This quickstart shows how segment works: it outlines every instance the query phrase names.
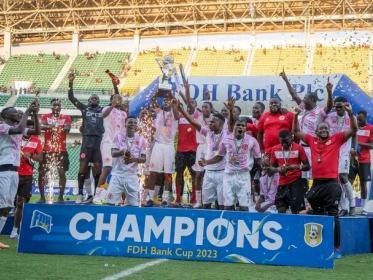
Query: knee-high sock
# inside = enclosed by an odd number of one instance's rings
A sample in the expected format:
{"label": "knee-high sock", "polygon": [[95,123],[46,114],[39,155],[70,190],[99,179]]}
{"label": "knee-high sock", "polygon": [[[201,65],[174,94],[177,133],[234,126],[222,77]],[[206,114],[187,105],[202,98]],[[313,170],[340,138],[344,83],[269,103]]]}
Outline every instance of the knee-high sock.
{"label": "knee-high sock", "polygon": [[349,203],[349,207],[355,207],[356,205],[354,193],[352,185],[350,182],[347,182],[343,187],[345,191],[346,195],[346,199],[347,198]]}
{"label": "knee-high sock", "polygon": [[83,173],[79,173],[78,176],[78,193],[79,195],[83,195],[83,189],[85,177],[85,174]]}
{"label": "knee-high sock", "polygon": [[8,217],[0,217],[0,233],[1,233],[5,225],[7,218]]}
{"label": "knee-high sock", "polygon": [[347,210],[348,212],[349,208],[349,201],[347,197],[346,192],[345,185],[341,184],[342,190],[342,192],[340,200],[339,205],[342,210]]}

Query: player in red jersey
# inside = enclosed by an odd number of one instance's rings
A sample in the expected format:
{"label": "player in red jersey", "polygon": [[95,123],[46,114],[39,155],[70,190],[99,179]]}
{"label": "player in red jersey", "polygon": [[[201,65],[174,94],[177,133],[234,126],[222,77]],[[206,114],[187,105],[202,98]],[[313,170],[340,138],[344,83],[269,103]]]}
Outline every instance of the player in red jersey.
{"label": "player in red jersey", "polygon": [[278,133],[282,130],[286,130],[291,131],[294,113],[290,112],[284,112],[281,107],[281,101],[277,98],[271,98],[269,102],[270,111],[263,114],[260,118],[258,125],[258,141],[260,145],[262,150],[266,153],[270,153],[272,147],[279,144],[279,140]]}
{"label": "player in red jersey", "polygon": [[13,228],[9,238],[18,238],[18,231],[22,217],[23,207],[24,203],[28,203],[31,197],[32,189],[34,166],[34,162],[41,162],[43,158],[43,147],[41,141],[37,135],[40,134],[40,130],[39,121],[36,115],[32,120],[28,120],[27,123],[28,131],[34,131],[33,134],[23,135],[21,145],[21,156],[20,165],[18,171],[19,177],[19,181],[16,199],[16,208]]}
{"label": "player in red jersey", "polygon": [[43,160],[39,166],[39,182],[40,198],[39,202],[44,203],[45,199],[44,188],[47,182],[47,174],[50,170],[52,166],[57,166],[59,180],[60,194],[59,192],[58,202],[63,202],[63,198],[66,182],[66,173],[69,168],[69,163],[68,154],[66,148],[66,141],[67,135],[70,130],[72,120],[70,116],[60,114],[61,110],[61,100],[57,98],[51,99],[52,113],[41,115],[41,129],[44,133]]}
{"label": "player in red jersey", "polygon": [[280,172],[280,177],[275,202],[276,207],[279,213],[286,213],[286,211],[290,206],[292,214],[298,214],[300,211],[305,209],[305,200],[304,185],[302,179],[302,171],[306,171],[310,169],[310,166],[305,152],[303,147],[297,143],[293,142],[293,138],[290,132],[286,130],[282,130],[279,134],[280,142],[281,144],[274,146],[271,151],[270,161],[271,165],[271,172]]}
{"label": "player in red jersey", "polygon": [[312,167],[313,185],[307,195],[307,199],[311,205],[313,213],[318,214],[336,216],[338,215],[338,206],[341,194],[341,189],[338,182],[338,160],[340,147],[349,139],[356,134],[357,126],[355,119],[352,113],[351,105],[345,103],[345,109],[348,114],[350,121],[350,128],[344,131],[331,136],[330,135],[330,128],[327,122],[322,122],[317,126],[316,137],[302,132],[299,128],[298,118],[294,118],[293,132],[298,139],[303,140],[306,144],[310,146],[311,151]]}
{"label": "player in red jersey", "polygon": [[[359,175],[360,183],[360,188],[362,203],[362,207],[364,208],[367,197],[367,194],[369,194],[370,183],[371,179],[371,169],[370,171],[371,163],[371,157],[370,152],[373,147],[373,126],[367,123],[367,112],[363,110],[358,113],[357,120],[359,128],[357,132],[357,146],[356,153],[357,153],[358,168],[350,169],[349,179],[352,184],[358,174]],[[356,151],[352,149],[352,154]]]}

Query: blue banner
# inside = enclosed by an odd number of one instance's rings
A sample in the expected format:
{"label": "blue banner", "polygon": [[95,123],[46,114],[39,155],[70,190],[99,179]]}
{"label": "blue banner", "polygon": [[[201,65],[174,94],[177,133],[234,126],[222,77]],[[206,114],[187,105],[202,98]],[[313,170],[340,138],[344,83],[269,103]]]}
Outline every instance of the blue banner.
{"label": "blue banner", "polygon": [[119,256],[178,259],[189,260],[252,263],[259,264],[284,265],[329,268],[333,267],[333,217],[250,213],[226,211],[124,207],[32,204],[26,204],[22,221],[18,252],[30,253]]}

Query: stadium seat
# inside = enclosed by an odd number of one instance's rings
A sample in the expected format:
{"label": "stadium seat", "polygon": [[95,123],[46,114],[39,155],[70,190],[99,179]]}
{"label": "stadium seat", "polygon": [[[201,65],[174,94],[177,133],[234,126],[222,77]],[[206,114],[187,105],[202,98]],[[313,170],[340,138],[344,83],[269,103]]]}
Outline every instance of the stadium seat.
{"label": "stadium seat", "polygon": [[[122,73],[122,68],[129,58],[129,53],[115,52],[108,52],[106,53],[95,53],[90,56],[87,54],[82,54],[77,56],[70,69],[76,71],[76,78],[74,82],[74,90],[90,93],[109,92],[112,88],[112,84],[111,80],[105,72],[108,69],[116,75],[118,76]],[[57,92],[66,91],[68,87],[68,72],[59,86]]]}
{"label": "stadium seat", "polygon": [[254,76],[257,75],[278,75],[284,68],[287,74],[304,74],[306,65],[306,47],[275,47],[273,48],[256,48],[255,51],[253,61],[251,68],[250,75]]}
{"label": "stadium seat", "polygon": [[9,99],[10,97],[10,95],[9,94],[1,93],[0,94],[0,107],[5,105]]}
{"label": "stadium seat", "polygon": [[364,90],[367,92],[369,91],[369,80],[368,76],[369,60],[369,47],[334,47],[328,46],[328,47],[320,45],[316,47],[314,57],[312,71],[315,74],[346,74]]}
{"label": "stadium seat", "polygon": [[14,81],[29,81],[33,82],[35,87],[39,88],[43,91],[48,90],[65,64],[69,56],[62,55],[57,57],[49,54],[37,55],[29,55],[24,54],[10,57],[6,62],[4,68],[0,74],[0,85],[11,87]]}
{"label": "stadium seat", "polygon": [[248,51],[236,50],[225,50],[208,49],[204,50],[198,50],[195,58],[192,63],[191,68],[190,75],[195,76],[231,76],[242,75],[244,70],[248,54]]}
{"label": "stadium seat", "polygon": [[171,54],[174,58],[176,68],[180,63],[185,66],[188,60],[190,54],[190,50],[182,49],[166,51],[148,51],[140,52],[137,57],[133,63],[131,68],[125,81],[124,88],[122,88],[122,92],[127,93],[131,95],[135,93],[142,87],[144,87],[151,83],[155,78],[161,74],[159,67],[155,60],[157,58],[161,58],[167,54]]}

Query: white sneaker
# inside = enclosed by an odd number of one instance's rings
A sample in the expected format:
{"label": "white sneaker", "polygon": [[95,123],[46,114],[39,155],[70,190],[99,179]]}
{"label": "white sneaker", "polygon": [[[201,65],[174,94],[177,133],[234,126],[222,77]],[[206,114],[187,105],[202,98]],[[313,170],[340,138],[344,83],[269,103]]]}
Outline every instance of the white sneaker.
{"label": "white sneaker", "polygon": [[101,188],[97,188],[96,193],[93,199],[93,203],[96,204],[101,205],[106,203],[106,198],[108,194],[108,193],[107,189]]}
{"label": "white sneaker", "polygon": [[202,208],[202,204],[197,202],[193,205],[194,210],[195,209],[201,209]]}
{"label": "white sneaker", "polygon": [[83,195],[78,195],[75,202],[77,204],[81,204],[83,200]]}
{"label": "white sneaker", "polygon": [[9,239],[18,239],[19,237],[19,236],[17,232],[14,232],[12,231],[9,237],[11,238]]}

